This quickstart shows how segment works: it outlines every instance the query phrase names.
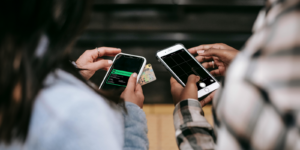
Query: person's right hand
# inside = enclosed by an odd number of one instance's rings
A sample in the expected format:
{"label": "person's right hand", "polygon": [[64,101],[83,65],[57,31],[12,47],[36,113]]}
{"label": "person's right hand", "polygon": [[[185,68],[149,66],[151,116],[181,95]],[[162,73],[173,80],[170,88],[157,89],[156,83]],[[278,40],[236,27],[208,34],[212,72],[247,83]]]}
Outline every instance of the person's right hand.
{"label": "person's right hand", "polygon": [[[199,56],[196,57],[196,58],[204,67],[208,69],[209,68],[213,69],[210,73],[214,76],[224,76],[226,71],[226,70],[231,62],[235,57],[238,53],[239,51],[235,49],[234,48],[222,43],[218,43],[216,44],[212,44],[202,45],[188,49],[191,54],[196,54],[197,52]],[[211,62],[214,61],[214,64]]]}
{"label": "person's right hand", "polygon": [[[198,89],[196,85],[196,84],[200,79],[200,77],[192,74],[188,78],[188,80],[185,87],[181,87],[183,86],[177,82],[172,76],[170,80],[171,88],[171,92],[173,99],[174,105],[175,105],[181,101],[189,99],[193,99],[198,100]],[[212,101],[213,97],[214,97],[215,91],[214,91],[205,98],[204,99],[200,101],[202,107],[204,106],[211,101]]]}
{"label": "person's right hand", "polygon": [[121,52],[121,49],[117,48],[107,47],[101,47],[91,50],[87,50],[76,60],[76,64],[78,68],[83,69],[81,70],[80,71],[81,75],[87,80],[88,80],[94,75],[97,70],[102,69],[107,71],[112,64],[113,62],[112,60],[108,60],[101,58],[104,56],[109,56],[113,57],[117,55],[117,54]]}
{"label": "person's right hand", "polygon": [[143,108],[144,97],[143,92],[141,85],[136,83],[137,79],[137,74],[135,73],[133,73],[130,77],[128,81],[127,86],[121,95],[121,99],[122,98],[126,101],[131,102],[137,105],[141,108]]}

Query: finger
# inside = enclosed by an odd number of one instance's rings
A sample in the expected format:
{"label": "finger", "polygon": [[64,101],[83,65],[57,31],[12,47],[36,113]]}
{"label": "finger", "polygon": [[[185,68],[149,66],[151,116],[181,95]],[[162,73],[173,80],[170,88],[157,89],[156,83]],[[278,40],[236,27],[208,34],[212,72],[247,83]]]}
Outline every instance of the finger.
{"label": "finger", "polygon": [[210,94],[204,99],[200,101],[202,108],[204,106],[211,101],[212,101],[215,94],[215,91]]}
{"label": "finger", "polygon": [[175,105],[180,101],[181,96],[180,96],[184,88],[181,84],[179,84],[172,76],[170,79],[171,88],[171,92],[173,100]]}
{"label": "finger", "polygon": [[214,44],[205,44],[191,48],[189,49],[190,53],[195,54],[197,53],[197,51],[201,50],[216,49],[220,49],[224,47],[223,45],[225,44],[220,43],[216,43]]}
{"label": "finger", "polygon": [[198,55],[201,56],[215,56],[221,58],[223,58],[227,50],[213,49],[210,49],[206,50],[201,50],[197,51]]}
{"label": "finger", "polygon": [[114,56],[121,52],[121,49],[117,48],[107,47],[99,47],[101,48],[97,48],[93,51],[96,52],[98,55],[98,57],[107,56]]}
{"label": "finger", "polygon": [[210,56],[196,56],[195,58],[200,62],[204,62],[213,60],[214,59]]}
{"label": "finger", "polygon": [[207,69],[208,68],[217,68],[217,65],[214,63],[213,65],[212,61],[210,61],[208,62],[201,63],[203,64],[201,65]]}
{"label": "finger", "polygon": [[200,77],[193,74],[189,76],[188,79],[187,84],[186,82],[186,87],[189,87],[187,88],[192,87],[195,85],[196,87],[196,84],[194,84],[200,80]]}
{"label": "finger", "polygon": [[198,99],[198,89],[196,85],[196,81],[197,83],[200,79],[200,77],[192,74],[192,75],[189,76],[188,79],[187,83],[183,91],[181,98],[181,100],[187,99],[189,98]]}
{"label": "finger", "polygon": [[208,62],[204,62],[203,64],[202,62],[202,66],[207,69],[209,69],[210,68]]}
{"label": "finger", "polygon": [[137,93],[142,93],[143,92],[142,88],[140,84],[136,84],[135,91]]}
{"label": "finger", "polygon": [[107,60],[103,59],[96,62],[92,63],[91,63],[86,66],[86,70],[87,69],[96,71],[100,69],[110,67],[113,63],[113,61],[111,60]]}
{"label": "finger", "polygon": [[204,48],[206,47],[208,47],[206,46],[210,44],[206,44],[204,45],[200,45],[189,49],[188,51],[193,54],[197,54],[197,51],[202,50],[206,49]]}
{"label": "finger", "polygon": [[216,69],[211,71],[210,70],[210,74],[214,76],[215,77],[222,76],[221,71],[220,73],[220,69]]}
{"label": "finger", "polygon": [[177,82],[172,76],[170,79],[170,83],[172,84],[176,82]]}
{"label": "finger", "polygon": [[177,82],[177,80],[172,77],[170,79],[171,88],[176,87],[178,87],[183,88],[181,84]]}
{"label": "finger", "polygon": [[[141,103],[145,102],[144,101],[144,96],[142,86],[140,84],[136,84],[135,89],[135,94],[142,99],[139,99],[143,101]],[[142,106],[143,108],[143,105]]]}
{"label": "finger", "polygon": [[101,68],[102,70],[107,71],[111,68],[109,67],[104,67],[106,68]]}
{"label": "finger", "polygon": [[127,91],[134,92],[135,91],[136,83],[137,74],[135,73],[131,74],[131,75],[128,81],[127,86],[125,90]]}
{"label": "finger", "polygon": [[198,47],[194,47],[187,50],[189,51],[189,52],[194,55],[198,53],[197,52]]}

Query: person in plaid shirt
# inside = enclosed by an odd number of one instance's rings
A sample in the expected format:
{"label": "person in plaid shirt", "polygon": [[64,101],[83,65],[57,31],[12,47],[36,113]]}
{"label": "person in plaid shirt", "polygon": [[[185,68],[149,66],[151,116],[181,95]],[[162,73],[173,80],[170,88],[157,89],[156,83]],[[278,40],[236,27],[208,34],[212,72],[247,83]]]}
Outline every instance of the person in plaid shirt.
{"label": "person in plaid shirt", "polygon": [[[189,78],[185,88],[184,88],[171,77],[171,92],[176,106],[174,112],[174,124],[176,132],[176,138],[179,149],[221,149],[225,150],[246,149],[260,149],[264,150],[269,149],[275,150],[276,149],[300,149],[300,66],[300,24],[300,0],[270,0],[266,2],[266,7],[261,10],[253,28],[254,34],[248,41],[242,51],[240,52],[229,46],[224,44],[217,44],[201,45],[188,50],[193,54],[198,54],[197,59],[205,68],[212,68],[211,74],[215,76],[225,76],[226,70],[226,76],[221,88],[211,94],[199,103],[197,99],[197,88],[195,84],[200,78],[192,74]],[[208,102],[213,98],[213,104],[214,128],[207,122],[203,115],[202,107]]]}

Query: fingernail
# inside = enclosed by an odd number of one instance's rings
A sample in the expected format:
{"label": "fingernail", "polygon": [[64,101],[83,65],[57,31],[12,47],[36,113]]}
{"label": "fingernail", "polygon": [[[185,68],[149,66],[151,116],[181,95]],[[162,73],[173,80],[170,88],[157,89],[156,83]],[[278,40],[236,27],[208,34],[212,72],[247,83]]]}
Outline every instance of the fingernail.
{"label": "fingernail", "polygon": [[113,64],[113,61],[112,60],[108,60],[108,64]]}
{"label": "fingernail", "polygon": [[137,77],[137,73],[133,73],[132,76],[133,77]]}
{"label": "fingernail", "polygon": [[204,50],[200,50],[198,51],[196,52],[198,53],[204,53]]}

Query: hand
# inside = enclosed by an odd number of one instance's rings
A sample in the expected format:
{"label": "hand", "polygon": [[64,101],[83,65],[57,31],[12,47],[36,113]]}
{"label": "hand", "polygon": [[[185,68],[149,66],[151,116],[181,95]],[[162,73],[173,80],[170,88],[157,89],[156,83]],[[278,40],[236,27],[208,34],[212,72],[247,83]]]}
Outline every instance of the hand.
{"label": "hand", "polygon": [[214,96],[216,91],[215,91],[211,93],[207,96],[207,97],[200,101],[202,107],[203,107],[207,104],[213,100]]}
{"label": "hand", "polygon": [[112,64],[113,62],[110,60],[106,60],[99,57],[106,56],[110,56],[114,57],[116,55],[121,52],[121,49],[115,48],[105,47],[101,47],[96,49],[91,50],[87,50],[77,59],[76,64],[78,68],[82,69],[84,69],[80,71],[81,75],[87,80],[91,78],[97,70],[102,69],[107,71]]}
{"label": "hand", "polygon": [[[198,90],[196,84],[200,79],[200,77],[199,76],[191,75],[189,77],[185,88],[180,84],[179,84],[172,76],[170,80],[171,86],[171,91],[173,98],[174,103],[175,105],[179,102],[183,100],[189,99],[189,98],[197,100],[198,98]],[[204,99],[200,101],[202,107],[206,105],[207,103],[211,102],[214,96],[215,92],[216,91],[214,91]]]}
{"label": "hand", "polygon": [[[189,52],[193,54],[199,53],[197,54],[200,55],[195,58],[206,68],[210,68],[215,69],[210,72],[213,76],[224,76],[226,71],[226,70],[231,62],[235,57],[238,53],[239,51],[235,49],[234,48],[222,43],[218,43],[216,44],[212,44],[202,45],[192,48],[189,49]],[[214,61],[214,64],[211,62]]]}
{"label": "hand", "polygon": [[195,75],[190,75],[188,78],[188,80],[185,87],[181,87],[183,86],[177,82],[172,76],[170,80],[171,88],[171,92],[173,99],[173,101],[175,105],[179,102],[183,100],[189,99],[198,99],[198,89],[196,84],[200,79],[200,77]]}
{"label": "hand", "polygon": [[130,76],[127,86],[121,95],[121,99],[122,98],[126,101],[131,102],[137,105],[141,108],[143,108],[144,97],[143,92],[143,91],[140,84],[136,84],[137,79],[137,75],[138,74],[134,73]]}

